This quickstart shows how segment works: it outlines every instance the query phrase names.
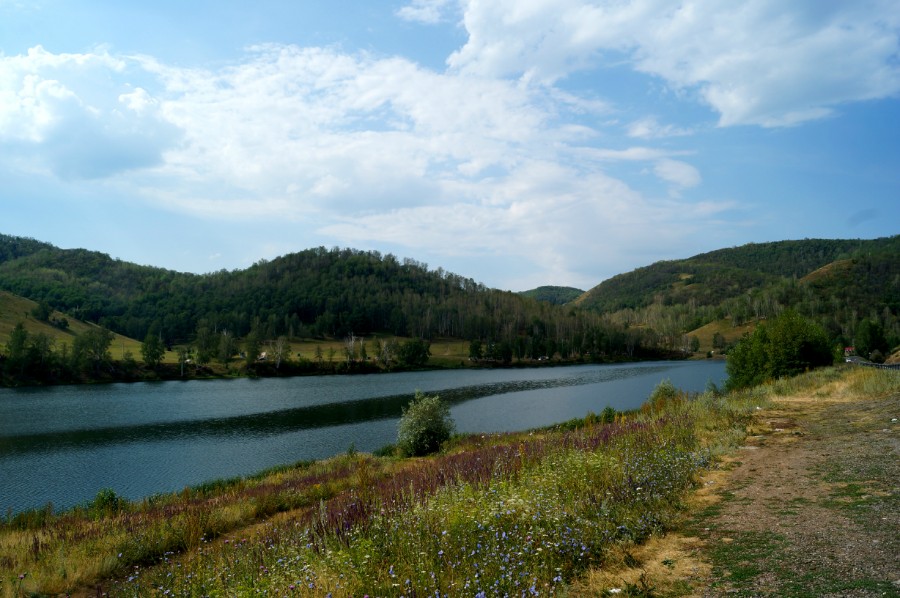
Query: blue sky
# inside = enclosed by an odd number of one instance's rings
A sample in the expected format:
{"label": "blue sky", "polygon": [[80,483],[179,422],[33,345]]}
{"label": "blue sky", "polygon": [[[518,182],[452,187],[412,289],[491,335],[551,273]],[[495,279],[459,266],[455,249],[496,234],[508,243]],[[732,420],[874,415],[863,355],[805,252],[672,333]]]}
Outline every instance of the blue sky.
{"label": "blue sky", "polygon": [[523,290],[547,283],[589,288],[609,277],[650,263],[753,242],[808,238],[872,238],[900,234],[900,7],[894,0],[750,0],[736,5],[715,0],[418,0],[389,2],[301,1],[84,2],[0,0],[0,233],[31,237],[60,246],[98,250],[124,260],[193,273],[242,268],[261,260],[316,246],[366,248],[412,258],[502,289]]}

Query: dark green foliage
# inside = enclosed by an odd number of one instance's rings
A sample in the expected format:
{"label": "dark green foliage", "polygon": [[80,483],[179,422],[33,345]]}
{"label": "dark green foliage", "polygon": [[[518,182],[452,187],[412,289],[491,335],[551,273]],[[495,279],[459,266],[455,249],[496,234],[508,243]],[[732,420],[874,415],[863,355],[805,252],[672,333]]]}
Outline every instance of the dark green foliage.
{"label": "dark green foliage", "polygon": [[162,360],[165,354],[165,346],[158,334],[150,331],[141,346],[141,353],[144,363],[149,367],[154,368],[158,366]]}
{"label": "dark green foliage", "polygon": [[128,505],[128,501],[120,496],[113,490],[109,488],[104,488],[99,491],[89,506],[91,510],[99,516],[108,516],[117,513]]}
{"label": "dark green foliage", "polygon": [[256,364],[260,354],[261,341],[258,329],[255,328],[245,337],[243,346],[245,363],[250,367]]}
{"label": "dark green foliage", "polygon": [[830,344],[822,328],[789,309],[773,321],[759,326],[753,333],[744,337],[729,353],[727,365],[728,378],[727,385],[729,389],[744,388],[782,377],[791,376],[818,367],[833,364],[833,356]]}
{"label": "dark green foliage", "polygon": [[398,426],[398,439],[397,444],[403,456],[420,456],[430,454],[440,449],[441,444],[449,439],[454,431],[455,425],[450,415],[449,406],[437,396],[426,396],[417,390],[415,397],[404,410]]}
{"label": "dark green foliage", "polygon": [[18,237],[0,234],[0,264],[36,253],[44,249],[55,249],[52,245],[34,240],[30,238]]}
{"label": "dark green foliage", "polygon": [[28,338],[28,333],[25,329],[23,324],[19,321],[14,328],[6,345],[6,350],[7,358],[13,362],[18,362],[24,360],[26,353],[26,346]]}
{"label": "dark green foliage", "polygon": [[74,376],[75,368],[65,352],[54,351],[55,340],[43,332],[29,334],[20,321],[14,328],[5,346],[5,354],[0,359],[0,383],[12,385],[35,382],[62,382],[70,380]]}
{"label": "dark green foliage", "polygon": [[866,358],[872,359],[873,353],[883,356],[889,349],[882,325],[878,322],[867,319],[863,319],[857,328],[855,339],[855,349],[858,354]]}
{"label": "dark green foliage", "polygon": [[521,292],[522,296],[528,297],[539,301],[543,301],[555,305],[563,305],[573,301],[582,295],[585,291],[571,287],[547,286],[542,286],[535,289]]}
{"label": "dark green foliage", "polygon": [[110,331],[102,327],[92,327],[92,328],[76,336],[73,343],[73,360],[78,366],[92,370],[96,373],[111,361],[111,356],[109,350],[114,336]]}
{"label": "dark green foliage", "polygon": [[726,348],[726,342],[724,337],[721,333],[715,332],[713,336],[712,343],[713,348],[719,350]]}
{"label": "dark green foliage", "polygon": [[615,419],[618,412],[611,406],[606,406],[600,415],[601,423],[609,424],[614,423]]}
{"label": "dark green foliage", "polygon": [[690,337],[690,348],[691,352],[695,352],[699,351],[700,346],[700,342],[698,337],[694,335]]}
{"label": "dark green foliage", "polygon": [[599,316],[557,307],[512,293],[489,289],[474,281],[409,259],[349,249],[315,248],[258,263],[247,269],[195,275],[126,263],[104,254],[83,250],[62,250],[46,244],[30,244],[18,238],[0,236],[0,255],[10,255],[0,266],[0,288],[50,305],[67,314],[141,340],[155,325],[167,346],[194,342],[201,364],[219,355],[220,335],[226,332],[239,341],[256,325],[261,341],[278,338],[369,336],[374,333],[423,339],[446,337],[488,342],[504,340],[511,345],[537,335],[530,352],[523,347],[516,356],[547,354],[547,331],[565,331],[567,351],[624,354],[626,347],[596,340],[616,337]]}
{"label": "dark green foliage", "polygon": [[[419,367],[428,361],[424,345],[437,337],[469,340],[471,358],[506,364],[516,360],[556,359],[603,362],[626,359],[665,358],[698,346],[689,333],[712,320],[728,318],[734,326],[774,317],[788,306],[822,326],[832,346],[846,346],[880,326],[887,348],[877,341],[881,354],[900,343],[900,236],[870,241],[834,241],[812,240],[760,244],[716,251],[685,260],[662,262],[613,278],[563,307],[515,293],[492,290],[463,277],[411,260],[357,250],[316,248],[258,263],[248,269],[196,275],[130,264],[87,250],[63,250],[35,241],[0,235],[0,288],[40,302],[42,317],[51,306],[69,315],[136,339],[147,338],[148,331],[158,331],[165,346],[194,345],[200,366],[216,358],[228,366],[242,346],[254,354],[251,330],[262,348],[281,336],[288,340],[312,337],[333,339],[380,335],[369,352],[380,368]],[[4,384],[29,380],[60,381],[92,372],[115,377],[106,354],[86,351],[87,338],[47,352],[38,346],[36,352],[55,366],[18,369],[3,363]],[[351,365],[320,355],[311,362],[283,365],[251,361],[248,365],[259,375],[296,373],[324,369],[338,373]],[[722,334],[713,339],[714,349],[728,351]],[[541,299],[563,301],[560,287],[540,288],[560,295]],[[393,336],[412,338],[412,343],[379,340]],[[66,320],[51,316],[51,323],[61,326]],[[622,308],[614,314],[598,312]]]}
{"label": "dark green foliage", "polygon": [[218,351],[219,340],[210,327],[206,319],[201,319],[197,329],[195,340],[197,348],[197,360],[199,364],[203,365],[208,363],[217,355]]}
{"label": "dark green foliage", "polygon": [[421,367],[426,364],[430,355],[430,343],[423,339],[414,338],[401,343],[397,350],[397,359],[401,366],[406,367]]}
{"label": "dark green foliage", "polygon": [[53,310],[51,306],[45,302],[39,302],[32,311],[31,313],[34,318],[39,321],[48,322],[52,314]]}
{"label": "dark green foliage", "polygon": [[219,336],[217,352],[217,357],[220,362],[227,365],[231,362],[236,351],[236,343],[233,336],[226,331],[225,331]]}
{"label": "dark green foliage", "polygon": [[603,311],[614,311],[625,308],[641,308],[661,299],[663,304],[682,303],[692,299],[700,305],[718,305],[727,299],[744,295],[747,291],[786,279],[798,279],[839,259],[879,254],[893,255],[895,261],[900,250],[900,236],[869,241],[857,240],[809,240],[751,244],[735,248],[723,249],[681,260],[663,261],[613,277],[588,291],[580,305]]}

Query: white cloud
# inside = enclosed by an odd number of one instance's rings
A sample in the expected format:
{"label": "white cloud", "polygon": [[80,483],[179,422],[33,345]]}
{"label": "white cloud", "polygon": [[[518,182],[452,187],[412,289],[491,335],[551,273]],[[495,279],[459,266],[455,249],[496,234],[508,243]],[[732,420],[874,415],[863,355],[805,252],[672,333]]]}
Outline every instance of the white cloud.
{"label": "white cloud", "polygon": [[825,116],[843,103],[896,96],[900,91],[900,65],[896,59],[900,45],[900,6],[892,0],[862,0],[855,2],[756,0],[735,6],[714,0],[688,0],[674,4],[666,0],[597,1],[565,0],[500,0],[487,2],[465,1],[463,22],[470,35],[466,44],[447,60],[454,71],[485,76],[511,76],[551,84],[576,71],[592,69],[624,59],[637,70],[663,79],[674,89],[694,92],[720,115],[719,125],[786,126]]}
{"label": "white cloud", "polygon": [[621,150],[600,148],[584,148],[579,151],[585,155],[597,160],[606,161],[646,161],[657,160],[680,152],[675,152],[654,148],[640,146],[636,146]]}
{"label": "white cloud", "polygon": [[656,162],[654,166],[654,173],[660,178],[674,185],[677,190],[687,189],[699,185],[701,181],[701,177],[699,171],[694,167],[686,162],[669,159],[663,159]]}
{"label": "white cloud", "polygon": [[130,87],[122,78],[127,77],[128,61],[103,51],[81,54],[53,54],[38,46],[23,55],[0,56],[0,144],[11,144],[18,159],[34,171],[49,170],[64,179],[92,178],[103,177],[137,168],[143,168],[162,163],[162,152],[176,142],[178,132],[168,123],[161,121],[153,108],[155,100],[143,89]]}
{"label": "white cloud", "polygon": [[447,7],[451,4],[451,0],[414,0],[409,4],[396,11],[396,15],[404,20],[426,24],[436,24],[444,20]]}
{"label": "white cloud", "polygon": [[[618,164],[646,162],[678,192],[699,184],[700,176],[692,166],[674,159],[685,151],[640,146],[608,150],[593,120],[613,109],[605,102],[549,87],[453,71],[439,74],[404,58],[345,53],[336,49],[269,45],[254,48],[233,64],[207,69],[174,67],[147,57],[116,58],[100,53],[69,58],[55,78],[34,60],[0,90],[19,95],[29,74],[47,90],[31,94],[46,113],[41,121],[36,110],[21,131],[11,124],[0,127],[0,153],[4,136],[32,144],[31,154],[67,181],[114,177],[120,195],[212,220],[295,222],[311,235],[349,245],[384,243],[445,255],[497,255],[532,265],[535,277],[586,287],[596,268],[618,269],[623,257],[651,242],[674,245],[715,214],[675,196],[654,202],[612,174]],[[97,65],[96,72],[77,74],[78,61]],[[12,69],[0,58],[0,83]]]}
{"label": "white cloud", "polygon": [[655,116],[648,116],[630,123],[627,128],[628,137],[644,139],[655,139],[689,135],[693,133],[690,129],[671,124],[663,125],[659,123]]}
{"label": "white cloud", "polygon": [[144,89],[139,87],[129,93],[119,95],[118,100],[125,105],[131,110],[138,114],[144,114],[151,110],[155,109],[158,105],[158,101],[154,98]]}

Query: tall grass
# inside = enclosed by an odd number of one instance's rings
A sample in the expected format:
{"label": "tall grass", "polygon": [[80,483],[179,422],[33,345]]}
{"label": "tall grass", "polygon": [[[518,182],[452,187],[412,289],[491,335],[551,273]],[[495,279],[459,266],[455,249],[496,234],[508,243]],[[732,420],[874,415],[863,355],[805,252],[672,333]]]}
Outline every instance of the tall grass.
{"label": "tall grass", "polygon": [[575,431],[520,437],[512,444],[489,445],[425,461],[395,477],[370,486],[366,498],[354,492],[321,503],[318,510],[263,528],[254,538],[203,548],[203,555],[136,572],[110,589],[122,594],[138,596],[162,589],[178,595],[209,595],[259,592],[319,596],[359,596],[366,594],[382,596],[551,594],[588,566],[602,561],[604,549],[614,542],[638,541],[663,530],[705,459],[691,432],[691,419],[682,415],[596,426]]}
{"label": "tall grass", "polygon": [[50,507],[7,517],[0,526],[0,595],[7,596],[21,592],[61,593],[89,582],[123,574],[135,566],[153,565],[177,553],[186,553],[227,532],[263,520],[277,512],[310,507],[341,492],[352,483],[353,461],[345,456],[285,471],[277,470],[262,478],[208,484],[173,495],[151,497],[139,503],[129,503],[107,491],[100,491],[95,501],[55,515]]}

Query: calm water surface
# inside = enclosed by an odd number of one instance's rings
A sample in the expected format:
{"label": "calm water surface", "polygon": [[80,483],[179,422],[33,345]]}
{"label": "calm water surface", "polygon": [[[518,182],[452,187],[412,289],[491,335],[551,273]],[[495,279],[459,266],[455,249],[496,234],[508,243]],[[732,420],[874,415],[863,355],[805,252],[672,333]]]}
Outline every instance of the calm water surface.
{"label": "calm water surface", "polygon": [[684,390],[702,391],[710,380],[720,385],[725,377],[723,361],[693,361],[502,370],[464,370],[348,376],[335,376],[68,386],[33,389],[0,389],[0,512],[17,511],[52,503],[56,509],[67,508],[94,497],[99,489],[110,488],[132,500],[214,479],[251,474],[267,467],[334,455],[354,445],[357,450],[371,451],[394,441],[401,409],[418,389],[451,402],[451,413],[460,432],[495,432],[521,430],[556,423],[610,406],[620,410],[638,407],[661,380],[668,379]]}

